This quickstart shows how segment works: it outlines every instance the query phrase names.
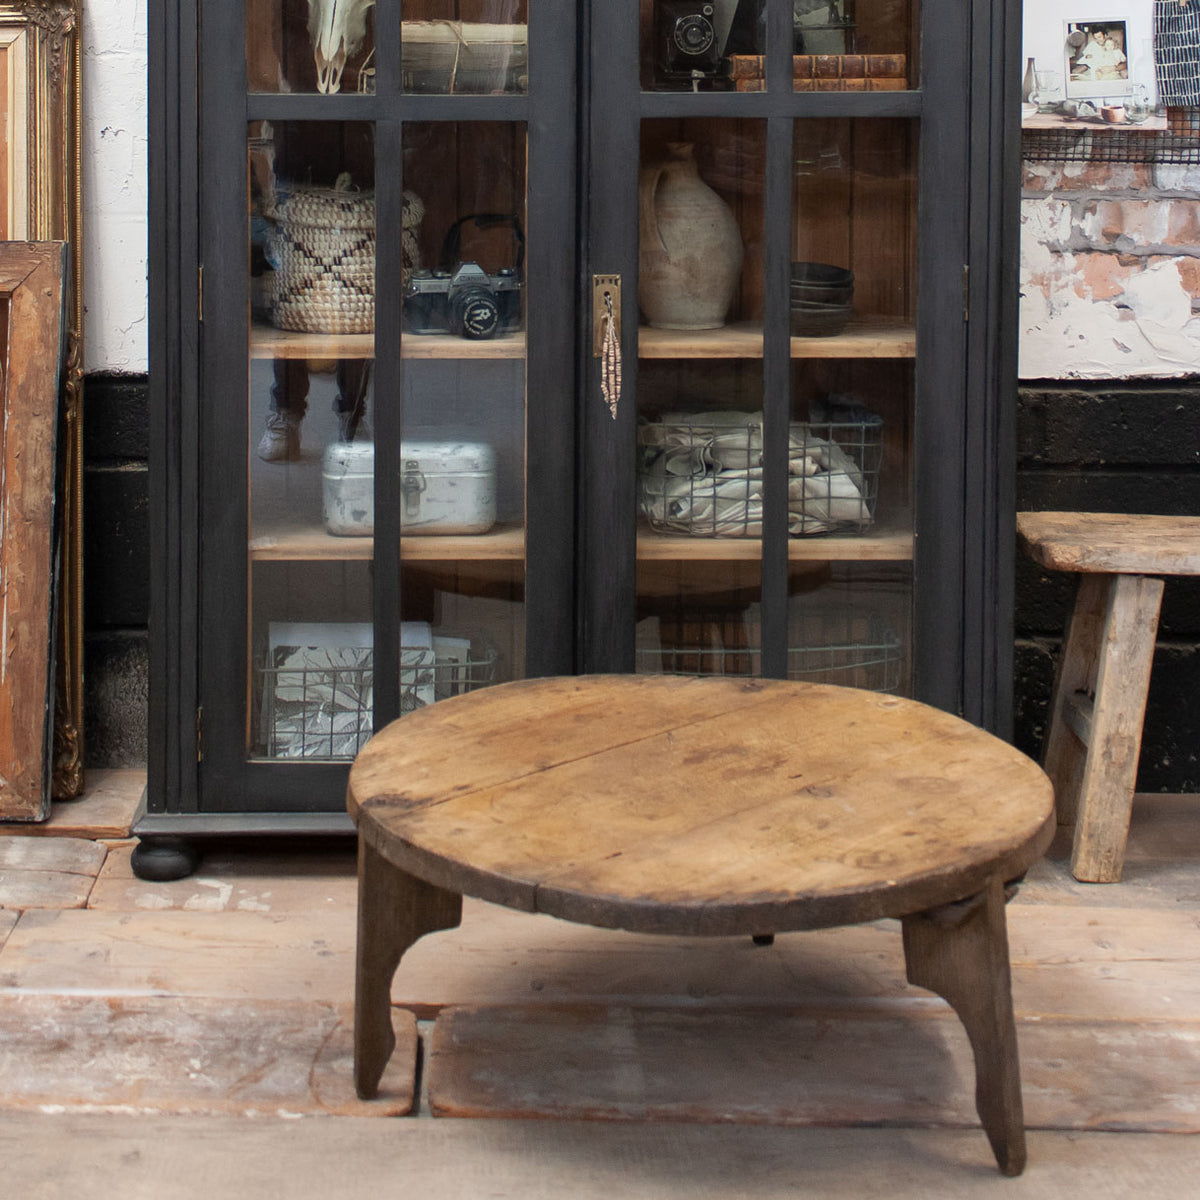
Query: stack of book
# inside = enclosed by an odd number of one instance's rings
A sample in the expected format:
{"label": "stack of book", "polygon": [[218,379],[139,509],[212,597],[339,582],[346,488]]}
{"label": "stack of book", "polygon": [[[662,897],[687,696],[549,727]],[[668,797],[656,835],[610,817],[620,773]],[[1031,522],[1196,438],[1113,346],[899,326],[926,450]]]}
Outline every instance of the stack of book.
{"label": "stack of book", "polygon": [[[903,54],[876,54],[810,55],[793,55],[793,86],[795,91],[898,91],[908,89],[907,56]],[[739,92],[763,91],[765,87],[764,55],[733,55],[728,59],[730,74]]]}

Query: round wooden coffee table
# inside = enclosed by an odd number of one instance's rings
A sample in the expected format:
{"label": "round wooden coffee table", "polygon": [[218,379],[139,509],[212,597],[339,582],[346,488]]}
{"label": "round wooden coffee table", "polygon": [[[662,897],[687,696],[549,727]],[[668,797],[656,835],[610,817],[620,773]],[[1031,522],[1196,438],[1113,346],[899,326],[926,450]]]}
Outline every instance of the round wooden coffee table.
{"label": "round wooden coffee table", "polygon": [[402,954],[423,934],[458,925],[462,895],[597,926],[676,935],[758,935],[901,917],[908,979],[948,999],[964,1024],[975,1055],[977,1109],[1002,1171],[1018,1175],[1026,1158],[1005,918],[1006,889],[1043,853],[1054,831],[1052,787],[1039,766],[1004,742],[946,713],[915,702],[859,690],[779,681],[651,676],[599,676],[531,680],[478,691],[407,714],[370,740],[351,769],[347,804],[359,828],[359,896],[354,1071],[360,1097],[374,1096],[392,1047],[389,986]]}

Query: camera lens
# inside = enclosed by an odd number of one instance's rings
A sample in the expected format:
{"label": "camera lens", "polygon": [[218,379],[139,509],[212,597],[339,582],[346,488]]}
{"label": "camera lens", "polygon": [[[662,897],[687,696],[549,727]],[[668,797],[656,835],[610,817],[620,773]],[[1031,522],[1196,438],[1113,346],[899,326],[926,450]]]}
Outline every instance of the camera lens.
{"label": "camera lens", "polygon": [[699,14],[690,14],[677,19],[673,32],[674,43],[682,53],[694,56],[706,53],[714,43],[715,37],[713,26],[705,17]]}
{"label": "camera lens", "polygon": [[467,288],[456,294],[453,299],[451,309],[452,331],[465,338],[475,340],[489,339],[496,334],[499,323],[499,309],[492,295],[483,289]]}

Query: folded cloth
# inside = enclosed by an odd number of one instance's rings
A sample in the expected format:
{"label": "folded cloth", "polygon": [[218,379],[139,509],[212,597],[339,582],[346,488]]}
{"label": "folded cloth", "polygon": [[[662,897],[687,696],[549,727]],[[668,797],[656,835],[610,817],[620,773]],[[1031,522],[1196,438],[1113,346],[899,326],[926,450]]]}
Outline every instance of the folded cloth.
{"label": "folded cloth", "polygon": [[[646,456],[640,478],[641,511],[656,527],[709,536],[761,536],[763,463],[762,417],[761,413],[667,413],[662,422],[643,426],[639,436]],[[871,517],[859,465],[834,441],[812,435],[807,424],[793,423],[789,428],[789,531],[794,535],[824,532],[841,523],[868,523]]]}

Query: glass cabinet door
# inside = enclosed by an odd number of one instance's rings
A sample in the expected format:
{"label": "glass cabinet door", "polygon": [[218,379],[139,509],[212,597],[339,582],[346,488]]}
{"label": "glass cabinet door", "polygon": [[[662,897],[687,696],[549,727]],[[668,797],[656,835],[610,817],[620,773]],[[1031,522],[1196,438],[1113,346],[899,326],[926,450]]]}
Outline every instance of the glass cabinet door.
{"label": "glass cabinet door", "polygon": [[404,712],[497,683],[541,675],[605,671],[784,677],[912,695],[996,728],[1004,723],[1010,432],[1012,216],[1004,46],[1011,45],[1011,5],[944,0],[392,0],[172,0],[153,25],[169,60],[156,75],[154,210],[163,241],[152,256],[158,479],[155,543],[165,570],[153,589],[157,696],[150,810],[229,822],[238,814],[340,814],[348,764],[370,733]]}
{"label": "glass cabinet door", "polygon": [[203,185],[201,317],[204,416],[201,490],[208,534],[201,552],[215,567],[201,576],[202,806],[228,810],[328,807],[347,765],[376,728],[403,712],[528,674],[570,670],[572,580],[574,207],[574,98],[573,21],[530,23],[525,0],[382,0],[364,7],[304,0],[244,0],[244,24],[235,32],[205,22],[211,62],[234,50],[226,89],[210,79],[202,114],[211,166]]}
{"label": "glass cabinet door", "polygon": [[[916,0],[748,0],[735,3],[645,0],[606,7],[597,20],[591,136],[599,176],[619,194],[590,196],[593,269],[621,276],[624,367],[619,411],[611,415],[593,390],[586,422],[592,464],[585,479],[585,522],[636,529],[614,575],[632,601],[619,606],[584,595],[585,623],[605,633],[584,650],[587,669],[782,677],[913,695],[956,709],[961,706],[962,565],[944,566],[962,518],[962,443],[969,418],[962,378],[965,182],[951,178],[926,148],[963,146],[963,108],[935,107],[921,84],[922,23],[952,6]],[[942,44],[967,69],[961,19],[950,18]],[[614,497],[590,483],[610,473],[631,483]],[[641,97],[616,118],[616,89],[623,85]],[[940,62],[941,80],[954,77],[953,57]]]}

